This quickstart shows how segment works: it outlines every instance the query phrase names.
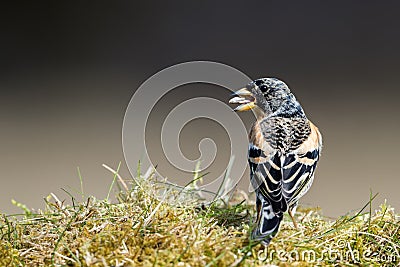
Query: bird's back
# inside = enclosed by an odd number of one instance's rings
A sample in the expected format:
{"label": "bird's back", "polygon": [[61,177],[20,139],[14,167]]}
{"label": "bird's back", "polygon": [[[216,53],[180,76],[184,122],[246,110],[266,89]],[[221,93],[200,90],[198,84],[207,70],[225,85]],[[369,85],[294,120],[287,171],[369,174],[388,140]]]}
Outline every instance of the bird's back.
{"label": "bird's back", "polygon": [[305,117],[288,118],[280,117],[273,117],[257,121],[253,126],[250,132],[249,161],[251,172],[251,180],[253,187],[266,197],[277,204],[273,205],[276,212],[283,212],[287,210],[287,206],[295,203],[306,191],[311,185],[316,164],[319,158],[321,147],[321,136],[317,128]]}
{"label": "bird's back", "polygon": [[259,122],[261,131],[263,135],[264,139],[274,150],[278,150],[283,154],[287,154],[298,149],[301,144],[307,139],[311,132],[311,128],[307,118],[303,117],[293,118],[275,117],[271,117],[263,120]]}

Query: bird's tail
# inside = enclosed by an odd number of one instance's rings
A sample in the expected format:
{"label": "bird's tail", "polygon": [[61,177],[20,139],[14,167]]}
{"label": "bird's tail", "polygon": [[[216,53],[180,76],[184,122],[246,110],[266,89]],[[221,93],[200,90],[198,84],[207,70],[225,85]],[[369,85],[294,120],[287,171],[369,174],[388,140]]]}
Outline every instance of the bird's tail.
{"label": "bird's tail", "polygon": [[275,212],[271,203],[266,199],[262,196],[258,195],[256,198],[257,213],[257,217],[256,226],[252,233],[252,240],[259,241],[266,246],[270,243],[271,239],[278,233],[280,224],[282,220],[283,216],[282,212],[280,213]]}

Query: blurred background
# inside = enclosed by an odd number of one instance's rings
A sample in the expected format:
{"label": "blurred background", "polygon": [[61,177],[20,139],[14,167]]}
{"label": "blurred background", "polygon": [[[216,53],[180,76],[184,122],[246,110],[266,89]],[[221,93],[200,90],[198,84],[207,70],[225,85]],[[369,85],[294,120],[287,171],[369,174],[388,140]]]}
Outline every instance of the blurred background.
{"label": "blurred background", "polygon": [[[332,2],[310,1],[294,1],[282,3],[271,1],[236,3],[232,1],[171,2],[165,1],[146,3],[135,1],[104,2],[100,1],[33,2],[2,4],[0,11],[1,30],[0,57],[0,213],[20,212],[11,203],[11,198],[32,208],[44,208],[43,198],[54,192],[61,200],[70,198],[60,188],[79,196],[80,185],[77,166],[81,171],[85,196],[91,194],[99,198],[106,197],[113,175],[102,167],[103,163],[115,168],[122,162],[121,173],[126,178],[130,177],[124,161],[121,142],[122,123],[125,110],[136,89],[153,74],[171,65],[191,60],[209,60],[228,64],[242,71],[252,78],[279,77],[287,83],[297,97],[311,120],[320,128],[324,138],[323,156],[317,169],[315,182],[308,194],[302,198],[302,203],[321,207],[325,215],[338,216],[360,208],[369,200],[370,192],[379,193],[375,206],[386,200],[399,211],[400,201],[398,194],[400,180],[398,175],[400,115],[398,80],[400,65],[400,20],[398,13],[400,5],[399,1],[336,1]],[[159,122],[169,109],[181,101],[196,96],[209,96],[225,101],[229,98],[227,89],[198,84],[178,88],[162,99],[152,114],[151,151],[157,156]],[[182,151],[190,158],[196,158],[198,151],[192,142],[207,136],[216,140],[218,151],[223,151],[229,143],[223,130],[218,124],[205,121],[194,121],[183,128]],[[222,152],[210,172],[223,170],[229,160]],[[245,113],[242,117],[248,128],[254,119]],[[242,188],[247,190],[246,176]]]}

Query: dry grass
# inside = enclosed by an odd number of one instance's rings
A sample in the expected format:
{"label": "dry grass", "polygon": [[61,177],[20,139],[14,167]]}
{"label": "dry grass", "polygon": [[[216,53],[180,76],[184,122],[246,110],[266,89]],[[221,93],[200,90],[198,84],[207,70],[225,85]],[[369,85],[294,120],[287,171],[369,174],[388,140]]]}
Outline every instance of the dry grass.
{"label": "dry grass", "polygon": [[[357,264],[363,266],[380,265],[397,266],[400,261],[400,226],[399,217],[389,205],[383,204],[380,211],[362,211],[352,216],[345,216],[334,221],[322,217],[316,209],[300,209],[296,218],[301,222],[298,230],[294,229],[290,220],[285,218],[280,232],[267,249],[259,244],[250,242],[249,238],[254,214],[254,205],[246,199],[245,195],[237,192],[228,200],[218,200],[209,205],[201,205],[195,196],[196,192],[188,187],[184,190],[170,189],[165,192],[166,186],[152,178],[138,177],[132,182],[131,188],[125,188],[118,193],[116,203],[110,203],[109,199],[100,200],[90,197],[79,203],[70,195],[73,204],[67,206],[53,194],[47,200],[45,210],[35,212],[18,203],[14,203],[24,211],[22,216],[2,214],[0,220],[0,266],[253,266],[266,266],[270,264],[284,266],[308,266],[312,265],[327,266],[344,266]],[[369,202],[364,209],[368,210]]]}

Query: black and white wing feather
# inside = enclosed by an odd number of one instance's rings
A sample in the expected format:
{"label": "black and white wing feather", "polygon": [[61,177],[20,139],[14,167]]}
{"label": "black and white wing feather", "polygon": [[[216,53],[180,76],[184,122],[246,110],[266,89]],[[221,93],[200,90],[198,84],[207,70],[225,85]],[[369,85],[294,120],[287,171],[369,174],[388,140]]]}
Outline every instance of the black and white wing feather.
{"label": "black and white wing feather", "polygon": [[[279,141],[278,136],[266,139],[265,134],[267,132],[269,138],[271,134],[263,129],[262,125],[256,124],[252,129],[250,135],[249,158],[251,181],[253,188],[265,198],[269,200],[275,213],[280,214],[287,211],[288,207],[296,205],[299,198],[307,192],[311,185],[313,180],[315,168],[319,158],[322,144],[321,141],[321,136],[317,128],[312,123],[307,120],[307,127],[305,131],[302,127],[298,130],[303,132],[297,134],[295,130],[293,135],[298,135],[296,141],[288,139],[288,141]],[[273,123],[279,126],[277,122]]]}

